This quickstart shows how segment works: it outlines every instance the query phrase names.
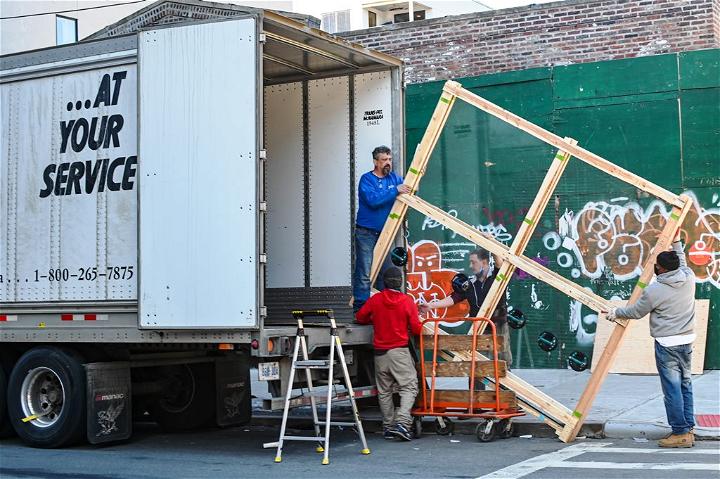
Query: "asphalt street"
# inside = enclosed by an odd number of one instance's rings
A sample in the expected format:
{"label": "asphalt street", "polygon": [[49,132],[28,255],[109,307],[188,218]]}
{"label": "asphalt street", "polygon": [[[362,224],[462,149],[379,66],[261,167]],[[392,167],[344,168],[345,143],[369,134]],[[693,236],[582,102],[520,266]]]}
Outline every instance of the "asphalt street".
{"label": "asphalt street", "polygon": [[524,438],[498,439],[490,443],[481,443],[471,435],[443,436],[428,434],[410,443],[383,440],[379,433],[368,434],[371,456],[360,455],[361,446],[353,430],[333,431],[329,465],[321,466],[321,457],[310,443],[292,442],[285,447],[282,464],[274,463],[275,450],[262,448],[262,443],[277,440],[277,429],[264,427],[245,427],[167,434],[149,424],[140,424],[129,442],[101,447],[85,445],[59,450],[28,449],[16,439],[0,441],[0,478],[5,479],[67,479],[256,478],[381,478],[386,477],[503,479],[508,478],[640,478],[657,479],[670,478],[697,479],[720,478],[720,442],[702,440],[691,450],[658,450],[653,442],[639,443],[632,440],[579,440],[569,446],[554,439]]}

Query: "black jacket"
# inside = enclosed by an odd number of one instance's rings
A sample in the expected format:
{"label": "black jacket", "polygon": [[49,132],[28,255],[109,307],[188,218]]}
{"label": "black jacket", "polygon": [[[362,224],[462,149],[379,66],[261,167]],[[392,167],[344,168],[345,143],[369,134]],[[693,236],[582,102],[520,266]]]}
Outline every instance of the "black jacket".
{"label": "black jacket", "polygon": [[[486,277],[484,281],[478,278],[475,274],[470,279],[471,285],[469,289],[461,294],[453,291],[451,296],[455,304],[463,300],[467,300],[470,306],[470,317],[476,316],[482,303],[486,297],[499,272],[499,268],[495,267],[490,274]],[[491,318],[496,325],[501,324],[507,321],[507,304],[505,290]]]}

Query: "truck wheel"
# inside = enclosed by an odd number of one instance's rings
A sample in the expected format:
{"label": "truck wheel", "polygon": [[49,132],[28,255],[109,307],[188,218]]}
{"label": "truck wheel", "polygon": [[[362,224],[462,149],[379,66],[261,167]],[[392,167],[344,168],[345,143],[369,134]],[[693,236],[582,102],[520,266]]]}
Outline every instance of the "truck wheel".
{"label": "truck wheel", "polygon": [[6,401],[7,395],[7,378],[3,367],[0,366],[0,438],[10,437],[14,432],[8,418]]}
{"label": "truck wheel", "polygon": [[53,347],[42,346],[33,348],[20,357],[14,368],[8,382],[8,413],[11,424],[22,440],[34,447],[49,448],[61,447],[77,442],[85,436],[86,424],[86,377],[81,358],[72,351]]}
{"label": "truck wheel", "polygon": [[150,406],[152,416],[163,429],[170,431],[189,430],[211,425],[215,418],[215,376],[213,364],[193,364],[161,368],[162,375],[172,380],[163,394],[156,398]]}

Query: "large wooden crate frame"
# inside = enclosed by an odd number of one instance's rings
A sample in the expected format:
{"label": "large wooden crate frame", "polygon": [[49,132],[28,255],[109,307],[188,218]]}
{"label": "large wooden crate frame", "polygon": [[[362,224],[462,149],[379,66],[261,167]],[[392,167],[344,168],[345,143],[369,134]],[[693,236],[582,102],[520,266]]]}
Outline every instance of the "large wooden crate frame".
{"label": "large wooden crate frame", "polygon": [[[517,267],[584,304],[598,313],[599,321],[604,319],[603,313],[612,307],[608,301],[524,256],[523,252],[571,157],[575,157],[670,204],[672,210],[655,245],[643,265],[642,272],[627,304],[636,302],[653,275],[653,267],[657,253],[668,249],[692,204],[691,198],[686,195],[676,195],[628,171],[577,145],[577,141],[570,138],[562,138],[466,90],[457,82],[447,81],[426,131],[416,150],[413,160],[406,173],[404,183],[412,189],[412,193],[397,197],[375,248],[370,279],[375,280],[403,221],[409,207],[427,216],[504,260],[496,279],[477,315],[490,318]],[[415,195],[432,153],[454,104],[458,99],[466,102],[557,148],[557,153],[531,206],[512,243],[509,247],[484,234]],[[525,411],[538,417],[554,429],[562,442],[571,442],[576,437],[613,362],[626,331],[627,320],[617,320],[607,344],[575,408],[571,410],[538,389],[511,373],[500,379],[501,384],[517,394],[518,402]],[[449,360],[464,361],[471,359],[468,352],[443,352],[443,357]],[[480,353],[476,353],[478,359],[488,359]]]}

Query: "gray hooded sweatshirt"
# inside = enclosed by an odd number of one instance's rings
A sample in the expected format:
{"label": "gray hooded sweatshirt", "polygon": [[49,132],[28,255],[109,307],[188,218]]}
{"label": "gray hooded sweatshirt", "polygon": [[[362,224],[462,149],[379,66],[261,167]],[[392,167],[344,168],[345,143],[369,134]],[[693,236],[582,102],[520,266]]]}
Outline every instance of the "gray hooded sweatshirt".
{"label": "gray hooded sweatshirt", "polygon": [[646,287],[638,301],[632,305],[616,309],[616,317],[624,319],[639,319],[650,313],[649,323],[651,336],[657,338],[693,333],[694,323],[695,278],[693,271],[687,265],[682,244],[678,241],[673,243],[672,248],[677,253],[679,260],[679,269],[658,275],[656,281]]}

